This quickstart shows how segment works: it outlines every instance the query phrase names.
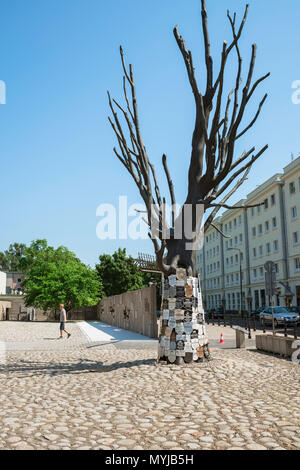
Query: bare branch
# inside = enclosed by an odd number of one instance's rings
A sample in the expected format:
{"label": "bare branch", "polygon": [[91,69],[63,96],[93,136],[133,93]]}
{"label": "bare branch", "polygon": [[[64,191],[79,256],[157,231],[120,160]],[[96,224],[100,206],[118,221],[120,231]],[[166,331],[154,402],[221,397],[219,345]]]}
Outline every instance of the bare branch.
{"label": "bare branch", "polygon": [[247,164],[235,172],[229,179],[221,188],[217,193],[216,197],[219,197],[234,181],[239,175],[249,167],[251,167],[256,160],[268,149],[268,145],[267,145],[254,156],[252,158]]}
{"label": "bare branch", "polygon": [[264,205],[265,203],[263,202],[261,203],[260,203],[252,205],[232,206],[225,204],[219,203],[221,204],[209,204],[208,208],[214,207],[221,208],[225,208],[229,210],[242,209],[246,209],[259,207]]}
{"label": "bare branch", "polygon": [[164,154],[162,158],[163,165],[167,179],[168,184],[170,193],[172,208],[172,227],[174,227],[175,217],[174,210],[176,202],[175,196],[173,183],[171,178],[167,164],[167,158],[165,154]]}
{"label": "bare branch", "polygon": [[206,230],[204,228],[204,234],[208,229],[210,227],[213,227],[223,238],[230,239],[233,237],[227,235],[218,228],[215,224],[211,223],[209,227],[208,226]]}
{"label": "bare branch", "polygon": [[262,108],[267,98],[268,94],[265,94],[265,95],[261,102],[260,102],[258,110],[254,118],[250,123],[241,133],[236,136],[236,140],[237,140],[245,134],[255,123],[260,114]]}
{"label": "bare branch", "polygon": [[201,0],[202,6],[202,25],[203,33],[205,48],[205,59],[207,71],[207,80],[206,95],[210,92],[212,87],[213,81],[213,60],[211,56],[210,46],[210,42],[208,30],[207,19],[207,15],[206,2],[205,0]]}

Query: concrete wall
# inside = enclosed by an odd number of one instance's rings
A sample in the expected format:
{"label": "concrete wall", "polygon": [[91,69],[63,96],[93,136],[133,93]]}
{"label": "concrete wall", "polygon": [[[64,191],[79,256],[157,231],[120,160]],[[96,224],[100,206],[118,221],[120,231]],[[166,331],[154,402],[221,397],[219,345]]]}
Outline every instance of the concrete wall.
{"label": "concrete wall", "polygon": [[[10,303],[9,318],[7,319],[13,321],[18,320],[18,313],[26,311],[26,309],[23,296],[8,296],[6,297],[2,297],[0,301],[5,301]],[[92,307],[80,307],[68,312],[67,317],[68,320],[97,320],[97,306]],[[45,313],[42,309],[35,309],[35,321],[59,321],[59,310],[57,310],[55,317],[55,312],[49,311]]]}
{"label": "concrete wall", "polygon": [[117,327],[136,332],[143,335],[154,338],[158,337],[157,309],[156,300],[156,286],[151,286],[151,287],[114,296],[101,300],[98,305],[98,319],[104,322]]}
{"label": "concrete wall", "polygon": [[6,293],[6,279],[7,281],[6,273],[5,273],[1,271],[0,272],[0,295],[5,295]]}

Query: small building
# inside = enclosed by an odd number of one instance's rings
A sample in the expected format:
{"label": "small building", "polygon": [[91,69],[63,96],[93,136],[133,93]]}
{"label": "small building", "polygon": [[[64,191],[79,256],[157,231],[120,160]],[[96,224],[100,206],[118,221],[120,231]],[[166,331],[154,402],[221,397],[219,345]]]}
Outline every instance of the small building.
{"label": "small building", "polygon": [[22,293],[22,284],[25,278],[25,274],[18,272],[6,272],[6,292],[4,292],[8,295],[17,295]]}

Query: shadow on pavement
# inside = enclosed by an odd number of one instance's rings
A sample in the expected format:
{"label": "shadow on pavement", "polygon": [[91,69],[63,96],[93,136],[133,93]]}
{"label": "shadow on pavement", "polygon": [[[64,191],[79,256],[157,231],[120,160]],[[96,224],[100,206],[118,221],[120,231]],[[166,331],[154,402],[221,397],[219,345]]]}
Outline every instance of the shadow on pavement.
{"label": "shadow on pavement", "polygon": [[137,367],[143,365],[156,365],[156,359],[152,359],[138,360],[130,362],[117,362],[109,365],[105,365],[101,362],[96,362],[88,359],[84,359],[76,364],[68,364],[64,365],[60,364],[51,364],[43,362],[36,363],[29,361],[20,361],[18,365],[12,364],[0,365],[0,373],[20,373],[19,377],[33,377],[45,375],[58,376],[66,374],[77,374],[75,375],[90,373],[104,373],[123,368]]}

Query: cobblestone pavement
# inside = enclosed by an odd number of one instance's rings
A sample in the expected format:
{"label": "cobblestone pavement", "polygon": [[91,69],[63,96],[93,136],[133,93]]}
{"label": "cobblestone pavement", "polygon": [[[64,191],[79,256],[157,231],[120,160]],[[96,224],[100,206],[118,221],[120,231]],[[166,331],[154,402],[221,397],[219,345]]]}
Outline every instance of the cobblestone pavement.
{"label": "cobblestone pavement", "polygon": [[[0,363],[0,449],[158,449],[165,450],[184,449],[188,450],[205,449],[300,449],[300,425],[299,366],[288,361],[259,353],[254,350],[213,350],[214,360],[209,363],[183,367],[156,364],[156,349],[139,349],[119,348],[117,344],[89,344],[76,324],[67,324],[72,336],[69,340],[55,341],[50,338],[57,336],[57,324],[0,323],[0,341],[6,341],[6,363]],[[44,350],[45,342],[49,345],[50,350]],[[11,343],[17,346],[14,351]]]}

